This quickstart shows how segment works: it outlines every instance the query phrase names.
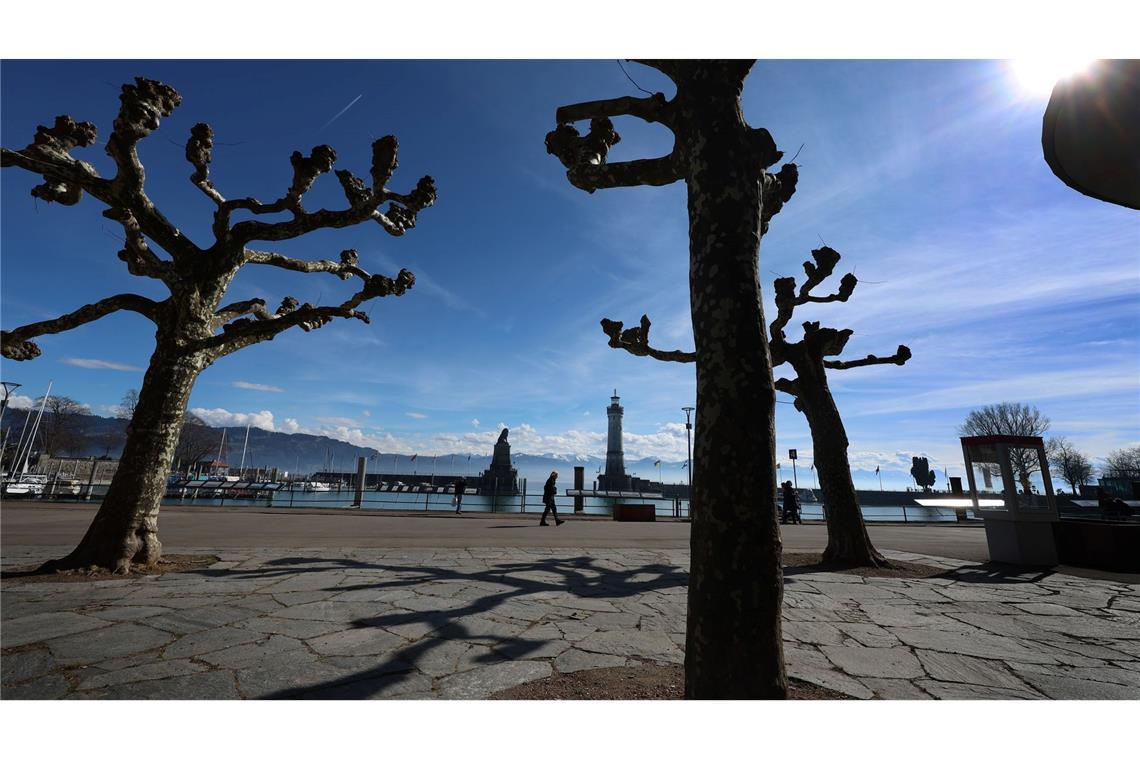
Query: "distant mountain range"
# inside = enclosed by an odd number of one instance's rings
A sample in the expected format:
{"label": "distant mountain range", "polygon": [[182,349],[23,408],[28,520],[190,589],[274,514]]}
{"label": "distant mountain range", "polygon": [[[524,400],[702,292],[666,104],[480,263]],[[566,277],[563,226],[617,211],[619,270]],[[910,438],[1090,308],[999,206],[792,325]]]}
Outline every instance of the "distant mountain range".
{"label": "distant mountain range", "polygon": [[[318,472],[355,472],[357,457],[366,457],[368,473],[382,473],[436,477],[442,479],[459,475],[474,476],[489,467],[492,453],[489,449],[485,454],[458,452],[435,456],[395,454],[311,434],[273,432],[250,427],[244,462],[245,468],[278,469],[279,473],[307,475]],[[552,470],[559,470],[561,482],[572,483],[574,465],[584,467],[586,484],[589,488],[606,462],[604,456],[595,456],[515,453],[511,458],[520,478],[527,478],[530,483],[544,481]],[[118,458],[125,435],[126,420],[81,414],[75,422],[76,443],[66,456]],[[662,461],[658,469],[653,458],[626,459],[626,473],[654,481],[661,480],[671,483],[686,482],[685,461]],[[225,444],[219,459],[234,468],[240,467],[246,427],[208,428],[217,437],[217,445],[207,458],[218,458],[224,428]],[[10,441],[18,439],[23,420],[6,416],[5,423],[11,421]]]}

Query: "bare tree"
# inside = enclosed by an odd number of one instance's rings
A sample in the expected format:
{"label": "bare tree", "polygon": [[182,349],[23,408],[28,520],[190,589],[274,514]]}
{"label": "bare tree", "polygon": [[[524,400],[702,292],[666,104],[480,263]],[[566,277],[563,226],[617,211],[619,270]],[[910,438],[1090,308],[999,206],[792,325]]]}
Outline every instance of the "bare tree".
{"label": "bare tree", "polygon": [[832,274],[841,257],[834,249],[825,246],[812,251],[813,262],[804,262],[806,278],[797,293],[795,277],[778,278],[774,283],[777,317],[770,325],[770,343],[773,366],[789,363],[796,372],[795,378],[778,378],[775,383],[776,389],[794,396],[796,408],[805,414],[812,434],[815,465],[827,510],[828,543],[823,555],[824,561],[871,567],[889,567],[890,563],[873,546],[867,533],[852,478],[848,456],[848,441],[843,422],[828,385],[827,370],[842,370],[878,364],[904,364],[912,357],[909,348],[900,344],[894,355],[883,357],[872,355],[847,362],[826,358],[840,355],[854,331],[820,327],[820,322],[803,322],[804,337],[796,342],[789,342],[784,331],[796,307],[810,303],[847,302],[858,282],[853,272],[843,275],[837,292],[826,296],[813,295],[812,291]]}
{"label": "bare tree", "polygon": [[1123,478],[1140,478],[1140,445],[1113,450],[1107,456],[1101,474],[1106,477]]}
{"label": "bare tree", "polygon": [[[2,149],[1,166],[18,167],[44,178],[31,192],[35,198],[74,206],[86,192],[108,208],[102,214],[122,226],[126,244],[118,254],[130,274],[162,283],[171,294],[161,302],[128,292],[108,297],[59,317],[2,332],[2,355],[17,360],[32,359],[41,353],[33,338],[70,330],[114,312],[131,311],[150,319],[156,326],[156,344],[140,390],[119,467],[95,519],[76,550],[47,566],[57,568],[100,566],[128,573],[132,562],[150,566],[160,558],[161,546],[157,534],[157,512],[189,396],[198,374],[218,359],[297,327],[308,332],[339,318],[370,320],[358,307],[369,299],[402,294],[414,284],[414,276],[404,269],[394,278],[370,274],[360,267],[355,250],[342,251],[338,260],[304,260],[250,246],[257,241],[280,243],[326,228],[341,228],[371,221],[398,237],[415,225],[417,213],[436,200],[434,180],[424,176],[410,194],[395,193],[386,187],[397,165],[397,140],[389,135],[373,142],[369,184],[345,169],[335,172],[348,203],[345,209],[308,211],[302,199],[320,176],[332,170],[337,154],[327,145],[316,146],[307,157],[298,151],[291,154],[292,182],[280,199],[265,203],[251,197],[227,200],[209,178],[214,133],[207,123],[195,124],[186,143],[186,158],[194,168],[189,180],[213,202],[212,240],[207,246],[196,243],[158,209],[146,193],[138,146],[181,103],[181,95],[164,83],[139,78],[122,88],[120,109],[105,148],[117,168],[115,177],[103,178],[92,165],[72,157],[71,150],[95,143],[96,126],[60,115],[51,127],[39,126],[33,142],[22,150]],[[222,304],[228,287],[242,267],[250,264],[361,280],[361,289],[339,305],[315,306],[287,296],[273,312],[261,298]],[[282,214],[288,218],[266,221],[258,217]]]}
{"label": "bare tree", "polygon": [[917,486],[921,488],[925,492],[930,491],[934,484],[937,478],[937,474],[930,469],[928,457],[912,456],[912,465],[910,472]]}
{"label": "bare tree", "polygon": [[[775,394],[758,282],[758,245],[770,219],[793,194],[798,173],[795,164],[785,164],[778,174],[766,171],[783,156],[767,130],[748,126],[741,111],[741,91],[754,61],[642,61],[673,80],[677,94],[669,101],[661,92],[645,98],[623,97],[564,106],[556,111],[557,128],[546,136],[546,148],[566,166],[569,183],[583,190],[685,182],[688,192],[690,297],[695,350],[697,407],[692,498],[693,511],[686,647],[686,696],[690,698],[784,698],[787,686],[781,640],[782,575],[779,532],[774,495],[776,487],[774,420]],[[656,158],[607,163],[608,150],[620,140],[609,117],[631,116],[667,127],[676,139],[670,154]],[[681,357],[649,350],[647,318],[640,338],[627,341],[657,359],[684,361]],[[590,132],[582,137],[572,123],[590,119]]]}
{"label": "bare tree", "polygon": [[119,405],[115,412],[117,418],[128,420],[132,419],[137,408],[138,404],[139,394],[137,389],[130,389],[125,392]]}
{"label": "bare tree", "polygon": [[[48,397],[39,431],[39,437],[42,444],[42,452],[49,456],[59,456],[69,453],[75,453],[83,447],[83,437],[80,432],[81,416],[89,413],[89,409],[82,404],[66,396],[55,395]],[[42,403],[42,397],[34,402],[37,407]]]}
{"label": "bare tree", "polygon": [[175,451],[174,460],[182,468],[187,471],[194,465],[200,462],[215,450],[217,439],[213,431],[203,419],[191,413],[186,413]]}
{"label": "bare tree", "polygon": [[1074,496],[1078,493],[1080,486],[1089,482],[1093,474],[1093,468],[1089,459],[1066,438],[1061,436],[1049,439],[1046,443],[1046,451],[1049,464],[1069,486]]}
{"label": "bare tree", "polygon": [[[1034,406],[1010,402],[1002,402],[972,410],[958,430],[961,436],[993,436],[998,435],[1032,437],[1039,437],[1049,430],[1050,420]],[[1010,447],[1011,466],[1025,493],[1030,493],[1030,475],[1041,468],[1036,450]]]}

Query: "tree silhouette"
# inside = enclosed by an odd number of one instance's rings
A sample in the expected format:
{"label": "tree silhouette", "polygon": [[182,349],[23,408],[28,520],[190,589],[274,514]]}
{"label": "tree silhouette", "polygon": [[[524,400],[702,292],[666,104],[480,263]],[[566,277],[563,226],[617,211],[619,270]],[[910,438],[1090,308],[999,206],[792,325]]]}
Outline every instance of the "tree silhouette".
{"label": "tree silhouette", "polygon": [[[972,410],[958,430],[961,436],[993,436],[998,435],[1032,437],[1040,437],[1050,428],[1050,420],[1035,406],[1011,402],[1001,402]],[[1035,449],[1023,447],[1010,447],[1009,452],[1011,467],[1024,492],[1029,493],[1031,486],[1030,475],[1040,469],[1040,460]],[[997,470],[983,465],[982,470],[989,469],[992,474],[997,474]]]}
{"label": "tree silhouette", "polygon": [[930,490],[933,486],[936,480],[936,473],[930,470],[929,463],[927,458],[914,456],[912,459],[912,467],[910,472],[916,483],[926,491]]}
{"label": "tree silhouette", "polygon": [[[592,194],[597,189],[686,182],[688,199],[691,314],[695,347],[697,416],[693,455],[691,558],[686,648],[686,696],[690,698],[782,698],[786,696],[780,620],[782,593],[779,532],[774,496],[776,488],[774,421],[775,394],[758,282],[758,244],[770,220],[794,192],[798,171],[794,164],[785,164],[777,174],[766,170],[783,157],[767,130],[748,126],[741,111],[741,91],[754,61],[642,61],[675,82],[676,96],[623,97],[564,106],[556,111],[557,128],[546,136],[546,148],[563,163],[569,183]],[[607,163],[609,149],[621,140],[609,117],[631,116],[667,127],[676,139],[671,153],[662,157]],[[620,323],[603,322],[612,344],[638,354],[669,361],[686,361],[683,352],[660,352],[648,346],[649,319],[644,317],[642,326],[623,336]],[[590,131],[583,137],[572,123],[590,119]]]}
{"label": "tree silhouette", "polygon": [[[118,256],[132,275],[162,282],[171,295],[160,302],[131,292],[107,297],[56,318],[19,327],[1,333],[3,357],[28,360],[41,354],[33,338],[70,330],[118,311],[133,311],[151,320],[156,326],[155,348],[141,387],[118,469],[94,521],[75,551],[46,568],[101,566],[128,573],[132,562],[152,566],[162,552],[157,533],[157,513],[190,393],[199,373],[218,359],[296,327],[309,332],[338,318],[370,320],[358,307],[368,299],[403,294],[416,280],[406,269],[393,278],[370,274],[360,267],[356,251],[344,250],[337,260],[304,260],[250,247],[255,241],[282,243],[325,228],[341,228],[371,221],[396,237],[415,226],[417,213],[435,202],[434,180],[424,176],[410,194],[399,194],[386,187],[397,165],[397,140],[384,136],[372,144],[370,183],[345,170],[335,171],[348,204],[343,210],[306,210],[302,199],[317,179],[332,169],[337,155],[329,145],[315,146],[307,157],[298,151],[291,154],[292,183],[280,198],[267,204],[251,197],[227,200],[209,178],[214,133],[208,123],[195,124],[186,143],[186,157],[194,170],[189,180],[213,202],[212,242],[200,247],[158,209],[144,189],[144,169],[136,148],[181,102],[181,95],[166,83],[140,78],[122,87],[120,109],[105,147],[118,172],[111,179],[100,176],[93,166],[70,155],[73,150],[96,142],[96,126],[59,115],[51,127],[39,126],[33,142],[21,150],[2,149],[0,165],[24,169],[44,179],[30,191],[35,198],[67,205],[78,204],[85,192],[107,207],[102,215],[120,224],[127,239]],[[315,306],[287,296],[272,312],[261,298],[222,304],[228,287],[241,268],[249,264],[361,280],[360,290],[338,305]],[[257,217],[286,213],[284,220],[264,221]]]}
{"label": "tree silhouette", "polygon": [[847,302],[859,282],[853,273],[844,274],[837,292],[827,296],[812,295],[812,290],[832,274],[841,257],[835,249],[825,246],[812,251],[813,262],[804,262],[806,279],[797,292],[794,277],[778,278],[774,283],[777,317],[770,325],[772,365],[790,364],[797,375],[793,378],[778,378],[775,383],[776,389],[794,396],[796,408],[807,417],[813,440],[814,461],[827,510],[828,544],[823,555],[824,561],[875,567],[890,566],[890,562],[875,550],[868,536],[852,479],[847,451],[848,441],[844,424],[828,385],[827,371],[881,364],[903,364],[912,356],[909,348],[901,344],[894,355],[885,357],[869,355],[861,359],[842,361],[826,358],[840,355],[854,331],[822,327],[819,322],[803,322],[804,337],[796,342],[788,341],[784,331],[796,307],[809,303]]}

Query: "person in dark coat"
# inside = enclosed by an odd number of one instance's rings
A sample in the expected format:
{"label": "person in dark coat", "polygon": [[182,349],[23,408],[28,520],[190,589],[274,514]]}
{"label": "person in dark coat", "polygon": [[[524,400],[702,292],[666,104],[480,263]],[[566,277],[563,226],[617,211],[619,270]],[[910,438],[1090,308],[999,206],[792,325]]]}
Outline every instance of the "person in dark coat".
{"label": "person in dark coat", "polygon": [[561,525],[564,521],[558,518],[556,509],[555,498],[557,492],[556,481],[558,475],[557,471],[553,471],[544,486],[543,501],[545,508],[539,525],[548,526],[546,519],[547,513],[553,514],[556,525]]}
{"label": "person in dark coat", "polygon": [[793,524],[802,524],[800,513],[800,506],[799,497],[792,485],[791,481],[786,481],[782,484],[783,502],[783,506],[781,520],[781,524],[788,524],[790,520]]}
{"label": "person in dark coat", "polygon": [[461,476],[455,480],[454,485],[455,494],[454,501],[457,514],[461,513],[462,500],[466,486],[466,481],[464,477]]}

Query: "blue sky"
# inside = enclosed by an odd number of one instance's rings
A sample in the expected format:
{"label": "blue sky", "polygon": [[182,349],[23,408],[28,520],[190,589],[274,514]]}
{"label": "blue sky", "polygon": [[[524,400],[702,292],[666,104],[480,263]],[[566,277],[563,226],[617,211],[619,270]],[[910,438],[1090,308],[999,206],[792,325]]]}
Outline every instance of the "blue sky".
{"label": "blue sky", "polygon": [[[341,320],[311,334],[297,331],[223,359],[200,377],[189,406],[208,421],[323,434],[398,453],[488,452],[500,425],[511,427],[515,452],[605,455],[605,407],[615,386],[625,407],[626,455],[684,459],[683,413],[695,396],[692,366],[659,363],[609,349],[597,323],[602,316],[631,323],[648,312],[659,347],[689,349],[685,187],[615,189],[588,195],[572,188],[542,142],[559,104],[639,93],[614,61],[9,61],[0,70],[3,146],[23,148],[39,125],[62,113],[96,123],[104,140],[117,110],[118,86],[138,75],[165,81],[183,93],[183,104],[141,148],[151,197],[193,240],[208,240],[209,201],[190,185],[183,147],[191,125],[206,120],[216,131],[212,178],[224,195],[276,199],[289,184],[289,153],[326,142],[338,150],[338,166],[365,172],[372,138],[395,133],[402,145],[394,189],[410,189],[423,173],[435,176],[440,198],[406,237],[392,239],[373,225],[316,234],[280,250],[295,256],[321,259],[355,247],[366,270],[392,275],[403,266],[417,273],[417,285],[406,297],[375,300],[371,325]],[[903,342],[915,353],[909,364],[832,373],[832,387],[847,425],[853,467],[868,472],[881,465],[885,483],[905,483],[911,455],[927,455],[937,469],[963,474],[955,428],[971,408],[1003,400],[1037,404],[1061,433],[1095,458],[1140,440],[1140,230],[1136,212],[1089,199],[1059,183],[1041,159],[1040,122],[1046,96],[1026,90],[1003,61],[780,60],[759,62],[747,82],[743,106],[750,125],[766,127],[789,156],[801,148],[798,192],[773,221],[761,249],[762,288],[770,320],[772,278],[802,274],[801,264],[822,241],[840,251],[861,282],[849,303],[814,306],[795,315],[856,330],[845,357],[890,353]],[[38,178],[9,168],[2,172],[0,318],[6,328],[55,316],[116,292],[160,294],[116,259],[118,231],[89,197],[73,208],[38,203],[27,194]],[[20,407],[48,386],[108,415],[127,389],[138,387],[153,344],[148,321],[126,312],[39,342],[45,354],[32,362],[2,361],[3,378],[24,384],[12,406]],[[273,305],[286,295],[327,304],[350,293],[350,282],[248,266],[231,288],[229,301],[261,296]],[[665,129],[622,118],[612,160],[660,155],[672,145]],[[777,417],[779,449],[797,448],[806,468],[812,443],[802,415],[783,403]],[[342,204],[336,180],[325,176],[306,200],[309,206]],[[640,86],[672,94],[668,81],[645,66],[626,64]],[[95,146],[74,153],[110,174],[110,160]]]}

